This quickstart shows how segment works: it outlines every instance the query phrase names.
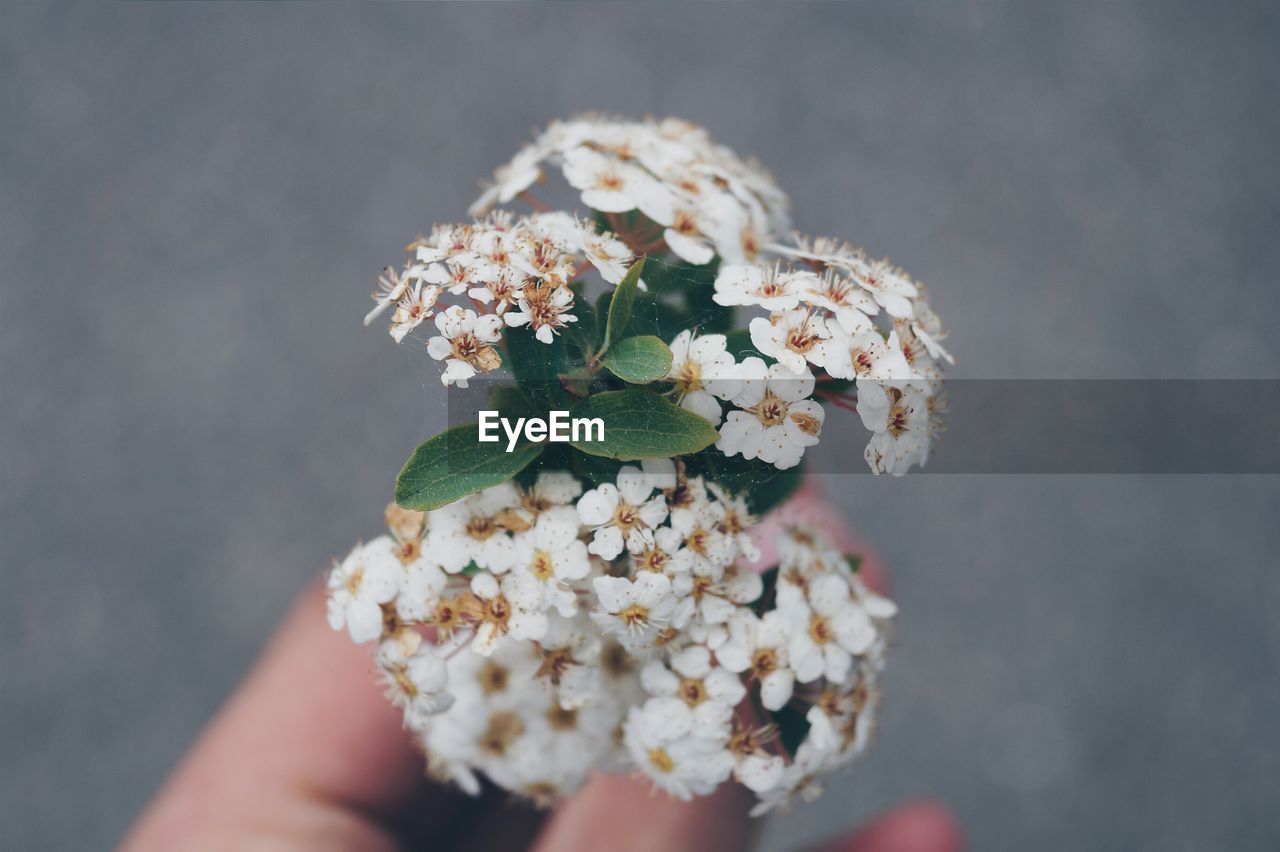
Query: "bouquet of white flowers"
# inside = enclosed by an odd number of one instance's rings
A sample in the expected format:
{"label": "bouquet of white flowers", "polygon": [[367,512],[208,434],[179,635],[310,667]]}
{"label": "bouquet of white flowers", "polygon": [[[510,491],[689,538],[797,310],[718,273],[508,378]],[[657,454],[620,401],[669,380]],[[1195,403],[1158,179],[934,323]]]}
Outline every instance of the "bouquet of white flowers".
{"label": "bouquet of white flowers", "polygon": [[[713,143],[702,129],[677,120],[631,122],[588,116],[554,124],[498,171],[466,224],[438,226],[410,245],[407,264],[383,270],[366,323],[388,309],[396,342],[435,325],[425,345],[447,387],[493,379],[479,422],[454,427],[418,446],[399,477],[385,535],[357,547],[329,576],[329,622],[359,642],[377,641],[375,660],[435,776],[477,793],[478,775],[539,803],[550,803],[582,786],[589,770],[638,771],[678,798],[704,795],[731,778],[758,793],[757,813],[820,790],[819,778],[862,753],[872,728],[893,603],[871,592],[858,577],[858,558],[838,552],[810,527],[779,525],[767,542],[759,519],[794,493],[806,450],[820,441],[829,405],[854,411],[870,436],[864,456],[873,471],[899,474],[926,461],[939,407],[943,334],[920,286],[895,267],[840,242],[788,235],[787,199],[762,168]],[[551,211],[530,192],[549,165],[559,169],[590,215]],[[520,217],[494,207],[519,200],[533,211]],[[734,324],[739,308],[757,312],[742,329]]]}

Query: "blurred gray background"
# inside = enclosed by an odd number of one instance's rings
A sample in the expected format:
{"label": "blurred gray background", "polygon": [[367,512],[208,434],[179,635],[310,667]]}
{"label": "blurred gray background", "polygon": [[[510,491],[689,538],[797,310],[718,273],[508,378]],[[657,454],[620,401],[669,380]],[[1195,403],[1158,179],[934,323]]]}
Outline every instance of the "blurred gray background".
{"label": "blurred gray background", "polygon": [[[965,377],[1280,377],[1280,164],[1280,18],[1264,5],[1209,2],[685,6],[5,4],[0,11],[0,440],[0,636],[3,640],[0,819],[7,849],[100,848],[114,841],[240,677],[293,594],[359,537],[373,534],[400,463],[441,420],[442,399],[425,358],[360,325],[373,275],[431,222],[461,218],[484,176],[548,119],[586,109],[679,115],[707,125],[720,141],[761,158],[793,198],[799,228],[842,235],[895,259],[931,286]],[[1280,621],[1280,480],[1258,476],[925,476],[832,478],[829,487],[891,563],[902,612],[880,739],[870,758],[818,803],[769,824],[767,848],[818,838],[903,797],[937,796],[956,808],[978,849],[1275,849],[1279,845]]]}

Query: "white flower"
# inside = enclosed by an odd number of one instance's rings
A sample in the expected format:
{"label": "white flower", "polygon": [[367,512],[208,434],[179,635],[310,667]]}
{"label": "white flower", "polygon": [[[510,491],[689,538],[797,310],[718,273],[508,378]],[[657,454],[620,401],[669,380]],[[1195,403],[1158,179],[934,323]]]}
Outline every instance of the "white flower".
{"label": "white flower", "polygon": [[725,568],[718,568],[705,561],[694,563],[692,573],[679,575],[672,584],[681,598],[675,622],[682,624],[691,616],[699,627],[725,624],[742,605],[756,600],[763,591],[761,576],[754,571],[735,564]]}
{"label": "white flower", "polygon": [[506,635],[515,640],[537,640],[546,634],[549,619],[541,608],[542,589],[534,577],[527,574],[515,574],[504,576],[500,581],[491,574],[479,573],[471,581],[471,591],[483,602],[484,608],[471,648],[479,655],[491,654],[499,637]]}
{"label": "white flower", "polygon": [[701,499],[671,512],[670,525],[680,533],[684,546],[676,565],[677,570],[721,569],[730,564],[737,555],[736,539],[725,533],[720,527],[725,511],[721,504]]}
{"label": "white flower", "polygon": [[745,378],[743,389],[732,401],[740,410],[729,412],[716,445],[725,455],[741,454],[746,459],[759,458],[783,470],[799,464],[805,448],[818,442],[825,414],[821,406],[808,398],[814,387],[814,379],[807,371],[797,376],[780,363],[766,369],[760,358],[748,358],[741,366]]}
{"label": "white flower", "polygon": [[656,529],[637,529],[627,538],[627,549],[631,557],[632,563],[637,571],[644,571],[670,574],[687,569],[687,562],[680,557],[683,541],[681,534],[675,529],[669,526],[663,526]]}
{"label": "white flower", "polygon": [[851,759],[864,749],[869,736],[878,694],[874,682],[874,672],[859,671],[856,676],[841,684],[826,684],[805,715],[810,727],[806,740],[816,748],[835,755],[833,763]]}
{"label": "white flower", "polygon": [[738,721],[734,726],[727,747],[735,762],[733,774],[734,778],[757,794],[764,793],[776,787],[782,781],[787,765],[782,756],[768,753],[763,746],[776,737],[776,730],[769,726],[752,728]]}
{"label": "white flower", "polygon": [[430,338],[427,345],[428,352],[435,360],[447,360],[447,367],[441,378],[445,385],[455,384],[464,388],[468,386],[468,380],[478,373],[497,369],[501,363],[499,355],[492,345],[501,338],[502,318],[492,314],[479,316],[473,311],[454,305],[434,318],[441,335]]}
{"label": "white flower", "polygon": [[824,790],[820,779],[829,769],[829,753],[816,747],[807,739],[801,743],[777,785],[760,794],[760,801],[750,812],[751,816],[761,816],[775,809],[788,807],[797,796],[806,801],[815,801]]}
{"label": "white flower", "polygon": [[715,483],[709,483],[708,487],[719,502],[721,509],[720,530],[733,539],[739,552],[749,561],[753,563],[760,559],[760,554],[750,533],[750,528],[758,522],[750,511],[745,498],[739,495],[733,495]]}
{"label": "white flower", "polygon": [[749,672],[752,679],[760,684],[761,702],[767,710],[777,711],[791,700],[795,677],[789,666],[788,646],[790,639],[789,625],[784,615],[777,610],[770,610],[759,616],[749,610],[741,610],[729,620],[727,641],[716,649],[717,660],[728,670],[736,673]]}
{"label": "white flower", "polygon": [[582,202],[589,208],[603,212],[623,213],[638,208],[653,221],[670,221],[672,214],[672,200],[669,192],[644,170],[587,148],[575,148],[564,155],[563,169],[566,180],[575,188],[580,190]]}
{"label": "white flower", "polygon": [[545,512],[570,506],[582,493],[583,489],[580,481],[570,473],[559,471],[541,470],[533,485],[525,491],[521,497],[521,507],[535,518]]}
{"label": "white flower", "polygon": [[383,672],[387,683],[387,695],[393,705],[402,709],[412,725],[421,723],[425,718],[448,710],[454,704],[454,697],[446,691],[448,677],[445,662],[436,652],[434,646],[420,644],[412,653],[406,654],[404,645],[396,640],[389,640],[380,645],[375,656],[376,663]]}
{"label": "white flower", "polygon": [[539,517],[533,529],[519,536],[516,541],[516,572],[532,577],[538,585],[544,601],[566,617],[573,615],[576,610],[576,597],[568,583],[586,577],[590,570],[590,558],[585,544],[577,538],[578,529],[577,516],[570,514],[569,518],[557,513],[547,513]]}
{"label": "white flower", "polygon": [[401,295],[391,319],[390,334],[398,344],[422,322],[431,316],[440,293],[440,286],[418,282]]}
{"label": "white flower", "polygon": [[495,204],[506,204],[537,182],[543,174],[539,164],[548,152],[544,146],[531,145],[517,153],[509,163],[496,169],[494,183],[471,207],[468,212],[472,216],[481,216]]}
{"label": "white flower", "polygon": [[519,506],[519,494],[509,481],[429,512],[428,517],[431,531],[427,543],[433,556],[448,573],[457,573],[474,561],[478,567],[497,573],[505,573],[515,564],[516,547],[500,521],[500,515]]}
{"label": "white flower", "polygon": [[[691,263],[698,263],[698,243],[709,240],[723,259],[754,257],[768,237],[787,231],[786,197],[757,163],[741,160],[728,149],[714,143],[704,129],[676,119],[625,121],[595,116],[585,116],[553,123],[532,143],[495,174],[495,183],[472,208],[472,215],[480,215],[496,203],[505,203],[536,181],[542,162],[558,160],[568,182],[581,191],[584,203],[596,210],[619,212],[639,207],[645,215],[679,235],[668,246]],[[689,212],[696,223],[697,236],[690,234],[690,225],[676,227],[677,208]]]}
{"label": "white flower", "polygon": [[829,269],[823,276],[806,279],[802,297],[805,302],[813,306],[829,310],[841,328],[848,334],[852,335],[870,327],[870,317],[878,313],[879,307],[873,298],[850,277],[839,275]]}
{"label": "white flower", "polygon": [[617,635],[624,646],[631,650],[647,647],[670,621],[676,609],[676,600],[672,592],[671,581],[666,575],[643,571],[632,580],[618,577],[602,576],[592,580],[599,606],[590,614],[597,625],[607,633]]}
{"label": "white flower", "polygon": [[914,307],[914,318],[911,323],[911,329],[925,347],[931,358],[944,360],[948,363],[954,363],[954,358],[947,350],[942,347],[939,341],[947,336],[938,317],[925,300],[922,292]]}
{"label": "white flower", "polygon": [[734,767],[733,757],[727,752],[723,738],[698,735],[693,723],[693,713],[684,701],[674,698],[651,698],[641,707],[634,707],[629,711],[624,730],[624,740],[634,762],[658,787],[683,800],[710,793],[729,776]]}
{"label": "white flower", "polygon": [[659,223],[666,226],[664,232],[664,240],[674,255],[691,264],[699,266],[709,263],[714,257],[716,253],[707,236],[703,233],[701,221],[705,215],[695,208],[681,205],[675,208],[669,221]]}
{"label": "white flower", "polygon": [[622,280],[633,261],[633,254],[624,242],[618,239],[611,233],[597,233],[592,230],[587,232],[587,226],[582,226],[584,232],[581,244],[581,249],[588,260],[606,282],[616,284]]}
{"label": "white flower", "polygon": [[573,305],[573,292],[567,287],[547,285],[525,287],[517,302],[518,310],[506,312],[503,317],[508,326],[516,327],[528,324],[533,329],[538,340],[549,345],[552,341],[555,333],[567,323],[577,321],[577,316],[567,312]]}
{"label": "white flower", "polygon": [[822,368],[826,362],[828,342],[832,335],[831,326],[840,327],[805,309],[796,308],[767,318],[758,317],[751,320],[749,326],[752,343],[758,351],[775,359],[793,373],[807,372],[807,362]]}
{"label": "white flower", "polygon": [[898,610],[897,605],[890,599],[877,594],[869,589],[859,576],[855,574],[850,579],[850,585],[853,596],[861,605],[870,617],[881,620],[889,619],[896,615]]}
{"label": "white flower", "polygon": [[784,271],[778,266],[769,266],[731,264],[720,268],[714,285],[715,289],[714,301],[722,306],[756,305],[770,311],[781,311],[793,309],[799,305],[801,292],[809,276]]}
{"label": "white flower", "polygon": [[488,280],[480,282],[481,286],[468,288],[466,295],[486,306],[492,306],[493,313],[500,317],[517,304],[522,293],[522,289],[526,282],[524,276],[516,270],[507,269]]}
{"label": "white flower", "polygon": [[384,622],[382,605],[391,602],[396,596],[404,569],[396,555],[394,542],[388,536],[381,536],[366,544],[358,546],[338,565],[330,572],[327,584],[329,595],[327,603],[327,615],[330,626],[336,630],[346,627],[353,641],[363,643],[382,636]]}
{"label": "white flower", "polygon": [[910,467],[922,465],[927,461],[930,441],[930,400],[925,392],[910,384],[904,389],[868,382],[859,381],[858,411],[866,427],[875,433],[866,447],[864,456],[873,472],[903,475]]}
{"label": "white flower", "polygon": [[534,677],[547,680],[553,686],[561,706],[570,709],[605,701],[600,688],[600,668],[596,663],[603,643],[589,621],[584,621],[581,617],[570,619],[551,615],[548,630],[538,644],[541,660]]}
{"label": "white flower", "polygon": [[742,382],[737,373],[737,364],[732,355],[726,351],[726,339],[724,335],[714,334],[694,337],[693,332],[686,330],[677,335],[670,345],[673,356],[672,366],[667,376],[674,384],[678,400],[681,406],[703,417],[716,426],[720,423],[722,415],[721,407],[717,399],[730,399],[741,390]]}
{"label": "white flower", "polygon": [[404,294],[408,288],[409,282],[391,267],[385,267],[377,280],[376,287],[372,294],[376,306],[364,317],[364,325],[367,326],[389,306],[399,300]]}
{"label": "white flower", "polygon": [[425,621],[431,616],[447,584],[447,575],[431,558],[423,556],[404,568],[395,602],[397,614],[400,619],[408,622]]}
{"label": "white flower", "polygon": [[805,684],[820,677],[836,683],[843,682],[847,677],[855,655],[862,654],[871,648],[877,637],[877,630],[864,608],[851,597],[848,579],[838,573],[813,578],[808,584],[807,592],[789,584],[778,584],[778,609],[786,615],[790,630],[789,657],[797,680]]}
{"label": "white flower", "polygon": [[669,667],[656,660],[649,663],[641,670],[641,682],[647,692],[653,697],[674,697],[684,702],[692,712],[692,727],[702,734],[719,737],[727,736],[733,710],[748,694],[737,675],[713,663],[708,649],[700,645],[692,645],[672,654]]}
{"label": "white flower", "polygon": [[434,225],[430,237],[420,237],[409,247],[419,262],[429,264],[454,259],[466,260],[472,256],[471,245],[477,226],[473,224],[453,225]]}
{"label": "white flower", "polygon": [[914,311],[913,300],[918,294],[918,289],[902,271],[894,267],[886,261],[880,261],[851,268],[854,280],[871,294],[875,301],[893,317],[902,318],[912,318]]}
{"label": "white flower", "polygon": [[858,379],[860,394],[862,389],[861,380],[865,379],[877,382],[903,381],[912,377],[911,369],[902,353],[896,333],[891,331],[887,340],[874,327],[850,336],[840,328],[828,343],[825,368],[832,377],[844,379]]}
{"label": "white flower", "polygon": [[606,560],[617,558],[631,537],[641,530],[655,527],[667,518],[667,507],[662,494],[652,496],[655,486],[654,477],[649,476],[632,466],[624,466],[618,474],[617,485],[606,483],[583,494],[576,505],[582,523],[595,531],[588,550]]}

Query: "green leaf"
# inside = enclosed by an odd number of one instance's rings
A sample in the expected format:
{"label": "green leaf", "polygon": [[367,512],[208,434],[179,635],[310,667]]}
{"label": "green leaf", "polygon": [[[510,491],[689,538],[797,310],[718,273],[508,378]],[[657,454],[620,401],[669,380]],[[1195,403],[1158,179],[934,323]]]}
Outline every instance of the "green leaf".
{"label": "green leaf", "polygon": [[489,403],[492,408],[499,411],[502,415],[513,418],[526,417],[535,413],[527,397],[517,385],[502,384],[494,387],[489,394]]}
{"label": "green leaf", "polygon": [[665,377],[670,370],[673,360],[673,355],[669,347],[656,336],[645,335],[625,338],[617,342],[606,354],[603,363],[613,374],[627,382],[634,384],[645,384]]}
{"label": "green leaf", "polygon": [[567,369],[568,361],[565,342],[562,335],[554,335],[552,343],[546,344],[537,339],[533,331],[527,327],[509,327],[503,331],[506,350],[504,364],[512,373],[535,407],[542,410],[549,408],[562,407],[568,396],[560,385],[559,376]]}
{"label": "green leaf", "polygon": [[395,502],[404,508],[426,511],[445,505],[480,490],[505,482],[536,459],[546,444],[522,444],[510,453],[506,453],[506,440],[480,443],[477,424],[468,424],[450,429],[433,437],[417,447],[399,474],[395,490]]}
{"label": "green leaf", "polygon": [[606,353],[614,341],[621,337],[630,321],[638,284],[646,259],[642,256],[632,265],[623,278],[612,292],[612,297],[609,301],[604,339],[600,354]]}
{"label": "green leaf", "polygon": [[774,359],[759,352],[751,341],[749,329],[736,329],[726,333],[726,351],[739,360],[748,357],[760,357],[767,363],[773,363]]}
{"label": "green leaf", "polygon": [[705,419],[673,404],[662,397],[643,389],[632,389],[603,392],[584,400],[572,409],[571,415],[576,418],[600,418],[604,423],[604,441],[572,441],[573,446],[585,453],[626,461],[648,458],[667,458],[694,453],[713,443],[719,437],[716,429]]}
{"label": "green leaf", "polygon": [[633,335],[653,335],[665,340],[673,339],[679,332],[693,327],[694,324],[689,313],[665,302],[660,298],[651,293],[638,293],[634,301],[629,331]]}
{"label": "green leaf", "polygon": [[562,331],[570,345],[577,349],[582,360],[586,360],[594,355],[599,344],[599,332],[596,308],[586,299],[582,283],[573,284],[574,300],[573,312],[578,318],[577,322],[569,323]]}
{"label": "green leaf", "polygon": [[758,515],[762,515],[780,504],[797,490],[803,479],[803,464],[786,470],[780,470],[772,464],[755,459],[747,460],[739,456],[725,456],[717,450],[710,449],[690,461],[691,469],[704,474],[711,481],[718,483],[732,493],[745,496],[753,512]]}
{"label": "green leaf", "polygon": [[574,449],[570,463],[570,467],[575,474],[589,482],[591,487],[597,487],[603,483],[615,483],[622,463],[616,460],[587,454]]}

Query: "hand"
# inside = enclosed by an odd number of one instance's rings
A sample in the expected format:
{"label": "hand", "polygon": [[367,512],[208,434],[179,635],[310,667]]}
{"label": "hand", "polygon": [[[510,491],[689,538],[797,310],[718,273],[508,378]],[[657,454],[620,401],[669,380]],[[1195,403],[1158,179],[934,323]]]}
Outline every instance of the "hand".
{"label": "hand", "polygon": [[[651,792],[646,781],[614,776],[596,776],[583,790],[548,815],[520,805],[505,806],[499,790],[473,800],[424,779],[422,758],[412,747],[399,713],[381,695],[368,651],[326,626],[322,585],[317,583],[302,596],[253,670],[136,823],[121,847],[127,850],[391,850],[395,849],[482,850],[533,848],[537,852],[613,850],[723,850],[733,852],[749,847],[761,821],[746,817],[752,799],[746,790],[727,784],[711,796],[685,804]],[[820,848],[832,852],[949,852],[963,848],[960,831],[952,815],[938,804],[916,802],[891,811],[864,827]],[[780,511],[820,526],[846,552],[868,553],[811,481]],[[883,568],[872,554],[863,562],[863,574],[871,587],[885,591]]]}

